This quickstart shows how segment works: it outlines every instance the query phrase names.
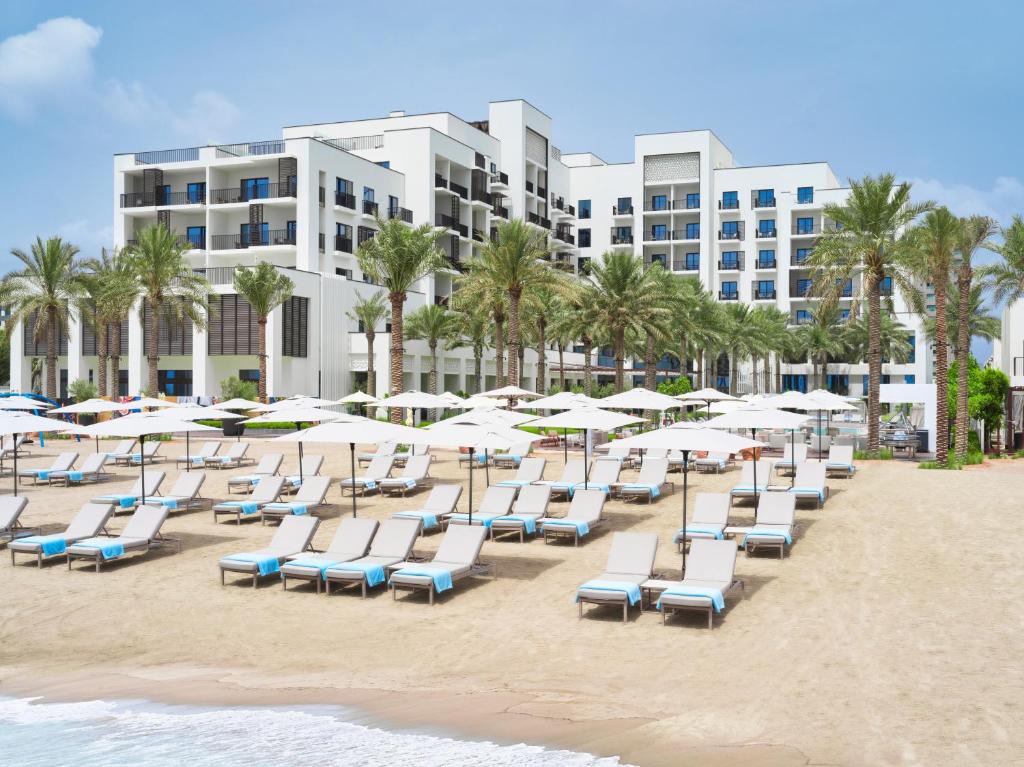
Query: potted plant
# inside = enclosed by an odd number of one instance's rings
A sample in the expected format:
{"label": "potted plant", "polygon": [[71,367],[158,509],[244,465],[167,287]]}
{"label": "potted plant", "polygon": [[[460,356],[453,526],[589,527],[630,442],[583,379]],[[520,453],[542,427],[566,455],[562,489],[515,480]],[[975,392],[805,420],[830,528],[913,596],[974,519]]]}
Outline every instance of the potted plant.
{"label": "potted plant", "polygon": [[[222,399],[226,401],[231,399],[240,398],[255,401],[259,395],[256,384],[251,381],[244,381],[236,377],[231,376],[221,382],[221,391]],[[239,437],[244,433],[245,425],[240,422],[246,419],[240,415],[234,419],[223,419],[222,424],[222,429],[224,436],[232,436]]]}
{"label": "potted plant", "polygon": [[[68,384],[68,393],[71,399],[76,403],[80,403],[98,396],[98,391],[95,384],[85,379],[77,379]],[[97,417],[93,414],[83,414],[79,415],[78,423],[83,426],[93,424]]]}

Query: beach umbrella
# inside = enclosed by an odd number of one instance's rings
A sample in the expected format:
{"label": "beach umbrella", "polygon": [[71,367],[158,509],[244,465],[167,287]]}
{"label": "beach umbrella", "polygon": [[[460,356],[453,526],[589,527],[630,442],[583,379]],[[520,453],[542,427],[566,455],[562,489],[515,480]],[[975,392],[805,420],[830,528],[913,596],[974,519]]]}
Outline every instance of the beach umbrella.
{"label": "beach umbrella", "polygon": [[260,406],[261,403],[241,398],[233,398],[226,401],[217,403],[213,406],[223,410],[246,411],[252,410]]}
{"label": "beach umbrella", "polygon": [[157,434],[176,433],[186,433],[204,431],[217,431],[216,428],[178,418],[176,413],[166,412],[135,414],[94,424],[86,427],[78,427],[79,433],[97,437],[129,437],[138,439],[140,446],[140,466],[142,489],[141,503],[145,505],[145,457],[144,446],[146,436]]}
{"label": "beach umbrella", "polygon": [[172,408],[179,407],[178,403],[163,399],[148,397],[143,397],[125,403],[121,403],[122,408],[132,409],[147,408],[152,408],[156,409],[163,408]]}
{"label": "beach umbrella", "polygon": [[279,400],[275,402],[266,404],[258,404],[250,410],[262,413],[301,408],[316,408],[336,406],[337,401],[310,397],[299,396]]}
{"label": "beach umbrella", "polygon": [[46,410],[53,407],[53,404],[21,395],[11,395],[4,397],[0,397],[0,410]]}
{"label": "beach umbrella", "polygon": [[589,481],[588,446],[591,430],[603,431],[607,432],[620,427],[645,422],[645,419],[625,415],[587,406],[566,410],[561,413],[531,422],[531,426],[558,428],[578,428],[585,430],[584,448],[585,490]]}
{"label": "beach umbrella", "polygon": [[600,407],[615,409],[664,411],[685,406],[680,400],[665,394],[640,387],[636,387],[630,390],[609,396],[600,401]]}
{"label": "beach umbrella", "polygon": [[[354,416],[334,411],[330,411],[317,407],[301,406],[297,405],[291,408],[283,408],[276,410],[262,413],[252,418],[246,419],[241,423],[258,425],[262,423],[290,422],[295,424],[296,432],[300,432],[302,423],[313,423],[317,424],[334,421],[364,421],[369,420],[359,416]],[[303,449],[302,441],[300,439],[298,444],[300,483],[304,480],[302,467]]]}
{"label": "beach umbrella", "polygon": [[701,402],[705,403],[708,409],[708,415],[710,418],[711,410],[711,403],[726,400],[737,400],[738,398],[712,388],[704,388],[699,390],[690,392],[680,395],[676,395],[676,399],[686,403],[695,402]]}
{"label": "beach umbrella", "polygon": [[[92,398],[82,402],[59,408],[55,408],[49,412],[56,414],[66,415],[97,414],[107,412],[120,412],[124,407],[122,403],[116,403],[111,401],[98,398]],[[96,436],[96,452],[99,452],[99,438]]]}
{"label": "beach umbrella", "polygon": [[477,408],[460,413],[438,422],[429,428],[446,424],[493,424],[511,427],[536,420],[537,416],[524,414],[498,408]]}
{"label": "beach umbrella", "polygon": [[337,400],[337,404],[361,404],[359,405],[374,403],[378,401],[377,398],[362,391],[356,391]]}
{"label": "beach umbrella", "polygon": [[28,413],[13,411],[0,411],[0,436],[14,436],[13,474],[14,484],[14,493],[16,497],[18,488],[17,452],[17,435],[57,431],[71,431],[75,429],[74,425],[62,420],[47,418]]}
{"label": "beach umbrella", "polygon": [[[215,407],[209,407],[187,404],[174,411],[174,417],[189,421],[206,420],[232,420],[237,418],[237,414]],[[191,463],[190,444],[190,433],[186,431],[186,472],[190,472]]]}
{"label": "beach umbrella", "polygon": [[714,429],[698,426],[676,424],[671,427],[651,431],[617,441],[620,447],[644,449],[663,449],[680,451],[683,456],[683,526],[684,544],[682,548],[681,578],[685,578],[686,551],[685,540],[685,533],[687,522],[687,507],[688,473],[690,452],[695,450],[737,453],[745,449],[760,446],[758,442]]}
{"label": "beach umbrella", "polygon": [[749,406],[749,404],[741,400],[722,400],[710,403],[707,409],[708,415],[718,415],[734,411],[734,410]]}
{"label": "beach umbrella", "polygon": [[[514,409],[557,410],[565,410],[588,406],[601,407],[602,400],[589,397],[583,394],[568,391],[558,393],[530,402],[526,402],[516,405]],[[564,459],[567,463],[567,429],[563,428],[563,447]]]}
{"label": "beach umbrella", "polygon": [[[274,441],[299,442],[300,456],[303,442],[342,444],[348,443],[350,450],[351,477],[356,477],[355,444],[377,443],[392,441],[408,444],[423,433],[423,430],[376,420],[353,416],[342,415],[338,419],[278,437]],[[354,518],[357,514],[356,494],[353,486],[352,501],[352,514]]]}
{"label": "beach umbrella", "polygon": [[[776,409],[753,406],[747,406],[716,417],[706,422],[707,428],[732,429],[749,429],[755,439],[757,429],[798,429],[807,418],[795,414]],[[754,516],[756,524],[759,497],[756,472],[757,465],[755,457],[754,468]]]}
{"label": "beach umbrella", "polygon": [[[858,409],[839,397],[823,390],[818,390],[807,394],[792,391],[763,401],[759,406],[798,410],[806,412],[818,412],[816,433],[820,436],[821,430],[821,413],[826,412],[845,411]],[[819,449],[818,461],[823,460]]]}
{"label": "beach umbrella", "polygon": [[388,398],[382,399],[375,403],[377,407],[409,409],[413,410],[413,422],[415,425],[415,410],[421,409],[441,411],[450,406],[442,396],[416,390],[409,390]]}
{"label": "beach umbrella", "polygon": [[483,392],[480,396],[486,397],[506,399],[537,399],[543,397],[540,394],[514,385],[509,385],[504,387]]}

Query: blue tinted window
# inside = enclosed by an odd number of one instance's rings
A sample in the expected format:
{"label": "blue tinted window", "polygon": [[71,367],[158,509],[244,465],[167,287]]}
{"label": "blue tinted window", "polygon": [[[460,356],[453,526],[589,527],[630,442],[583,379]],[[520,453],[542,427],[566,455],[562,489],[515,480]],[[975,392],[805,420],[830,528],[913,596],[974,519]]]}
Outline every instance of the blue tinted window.
{"label": "blue tinted window", "polygon": [[205,194],[206,186],[205,182],[192,182],[188,184],[187,189],[188,202],[193,204],[203,202],[205,198]]}
{"label": "blue tinted window", "polygon": [[578,215],[580,219],[589,219],[591,216],[591,200],[588,199],[578,200],[577,210],[578,208]]}
{"label": "blue tinted window", "polygon": [[797,295],[808,295],[810,292],[813,285],[813,279],[807,278],[798,279],[796,283],[797,291]]}
{"label": "blue tinted window", "polygon": [[811,249],[807,248],[799,248],[795,250],[794,262],[798,264],[803,263],[807,260],[811,253]]}
{"label": "blue tinted window", "polygon": [[907,384],[914,384],[916,381],[916,376],[913,374],[906,374],[904,377],[904,382]]}
{"label": "blue tinted window", "polygon": [[811,322],[811,313],[809,310],[801,309],[796,311],[796,321],[798,324],[807,323]]}
{"label": "blue tinted window", "polygon": [[852,297],[853,287],[853,281],[851,277],[845,280],[837,280],[837,285],[840,289],[840,297]]}
{"label": "blue tinted window", "polygon": [[908,363],[915,363],[916,359],[916,339],[915,335],[909,335],[908,342],[910,347],[910,351],[908,359]]}
{"label": "blue tinted window", "polygon": [[783,389],[786,391],[797,391],[803,393],[807,392],[807,374],[783,374]]}
{"label": "blue tinted window", "polygon": [[261,177],[255,178],[242,179],[240,183],[243,195],[245,200],[260,199],[266,199],[269,195],[269,177]]}
{"label": "blue tinted window", "polygon": [[796,228],[798,234],[809,234],[814,232],[814,221],[812,217],[801,217],[797,219]]}
{"label": "blue tinted window", "polygon": [[726,251],[722,253],[722,264],[723,268],[734,269],[738,267],[739,251]]}
{"label": "blue tinted window", "polygon": [[336,181],[336,192],[343,194],[352,194],[352,182],[346,179],[337,176]]}
{"label": "blue tinted window", "polygon": [[691,209],[695,208],[699,208],[700,204],[700,193],[688,193],[686,196],[686,204],[687,208]]}
{"label": "blue tinted window", "polygon": [[813,203],[813,187],[807,186],[803,187],[799,187],[797,191],[797,202],[800,204],[804,204]]}
{"label": "blue tinted window", "polygon": [[363,186],[363,195],[362,199],[365,201],[374,202],[375,192],[373,188]]}
{"label": "blue tinted window", "polygon": [[617,208],[618,212],[624,213],[628,212],[632,205],[632,197],[620,197],[617,201]]}
{"label": "blue tinted window", "polygon": [[734,191],[729,192],[723,192],[722,199],[722,207],[726,209],[739,208],[738,192]]}
{"label": "blue tinted window", "polygon": [[772,235],[775,231],[775,219],[761,219],[758,223],[759,232],[763,235]]}
{"label": "blue tinted window", "polygon": [[288,241],[294,243],[296,239],[296,222],[295,220],[286,222],[286,230]]}
{"label": "blue tinted window", "polygon": [[657,211],[668,210],[668,199],[666,195],[656,195],[652,196],[651,205],[651,209]]}
{"label": "blue tinted window", "polygon": [[578,230],[578,243],[580,247],[591,247],[591,230],[589,229],[582,229]]}
{"label": "blue tinted window", "polygon": [[384,168],[390,168],[390,162],[386,160],[382,161],[378,161],[377,164]]}
{"label": "blue tinted window", "polygon": [[771,295],[775,289],[775,284],[774,280],[758,280],[757,286],[759,295],[763,297]]}
{"label": "blue tinted window", "polygon": [[665,267],[667,263],[667,254],[653,254],[651,258],[651,264],[658,263],[663,267]]}
{"label": "blue tinted window", "polygon": [[699,252],[686,253],[685,259],[686,270],[698,270],[699,266],[700,256]]}
{"label": "blue tinted window", "polygon": [[839,320],[843,322],[847,321],[850,316],[850,310],[844,309],[839,311]]}
{"label": "blue tinted window", "polygon": [[724,235],[737,235],[739,227],[739,222],[733,221],[727,221],[722,223],[722,230]]}
{"label": "blue tinted window", "polygon": [[343,238],[351,238],[352,231],[351,230],[351,226],[346,224],[340,223],[336,223],[336,235]]}
{"label": "blue tinted window", "polygon": [[667,230],[668,232],[667,225],[663,224],[659,224],[651,226],[652,238],[654,240],[664,240],[668,239]]}
{"label": "blue tinted window", "polygon": [[206,226],[189,226],[186,230],[186,237],[193,248],[201,249],[205,249],[205,244]]}
{"label": "blue tinted window", "polygon": [[737,282],[733,281],[726,281],[722,283],[722,291],[723,295],[729,296],[733,296],[737,295]]}
{"label": "blue tinted window", "polygon": [[757,199],[759,206],[765,207],[766,206],[774,206],[775,202],[774,189],[762,189],[757,191]]}
{"label": "blue tinted window", "polygon": [[885,276],[882,280],[880,285],[880,289],[882,293],[892,293],[892,276]]}
{"label": "blue tinted window", "polygon": [[699,239],[700,235],[700,227],[699,223],[688,223],[686,226],[686,239]]}
{"label": "blue tinted window", "polygon": [[775,263],[775,250],[760,250],[758,256],[758,265],[767,268],[771,268]]}

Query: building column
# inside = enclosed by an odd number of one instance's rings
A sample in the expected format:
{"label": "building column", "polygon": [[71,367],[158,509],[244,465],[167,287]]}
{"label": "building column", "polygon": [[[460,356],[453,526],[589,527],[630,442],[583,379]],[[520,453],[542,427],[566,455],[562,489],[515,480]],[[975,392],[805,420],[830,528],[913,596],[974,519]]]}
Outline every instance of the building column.
{"label": "building column", "polygon": [[30,373],[30,366],[24,357],[23,326],[19,323],[7,323],[6,329],[9,334],[10,348],[10,390],[14,392],[23,392],[28,390],[27,379]]}
{"label": "building column", "polygon": [[70,308],[68,320],[68,350],[67,359],[68,385],[79,378],[87,378],[88,371],[84,369],[82,356],[82,324],[80,312]]}
{"label": "building column", "polygon": [[148,373],[145,356],[145,351],[143,341],[143,328],[142,301],[140,300],[133,311],[129,314],[128,321],[129,330],[127,363],[128,377],[128,391],[130,395],[139,393],[144,386]]}
{"label": "building column", "polygon": [[280,339],[281,335],[281,323],[282,309],[278,307],[272,311],[268,317],[266,328],[267,374],[266,389],[268,398],[275,396],[284,396],[283,391],[279,391],[281,378],[281,364],[282,360]]}
{"label": "building column", "polygon": [[193,379],[192,390],[193,396],[210,396],[219,395],[219,382],[211,380],[207,339],[208,335],[206,331],[193,324],[192,355],[192,371]]}

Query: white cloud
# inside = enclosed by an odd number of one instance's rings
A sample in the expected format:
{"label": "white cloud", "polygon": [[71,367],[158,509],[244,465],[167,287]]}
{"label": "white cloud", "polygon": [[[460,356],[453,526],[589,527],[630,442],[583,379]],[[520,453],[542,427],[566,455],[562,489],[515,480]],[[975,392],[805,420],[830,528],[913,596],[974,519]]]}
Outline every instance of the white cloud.
{"label": "white cloud", "polygon": [[30,117],[38,106],[79,94],[81,86],[88,84],[92,78],[93,66],[92,54],[102,35],[102,30],[76,18],[62,17],[43,21],[33,30],[24,34],[10,36],[0,42],[0,108],[16,117],[24,119]]}
{"label": "white cloud", "polygon": [[947,207],[954,213],[960,216],[975,215],[985,215],[993,218],[1005,226],[1009,224],[1013,216],[1024,214],[1024,182],[1015,177],[997,177],[990,189],[980,189],[964,184],[947,184],[935,179],[911,179],[913,195],[916,200],[932,200]]}
{"label": "white cloud", "polygon": [[195,93],[189,106],[175,117],[172,124],[181,133],[199,141],[210,143],[223,143],[233,128],[237,125],[241,116],[239,108],[229,99],[221,93],[209,89]]}
{"label": "white cloud", "polygon": [[112,80],[107,85],[105,90],[101,95],[101,99],[105,105],[108,113],[120,121],[130,123],[141,123],[158,116],[162,117],[170,112],[167,107],[160,99],[150,96],[139,82],[125,84],[117,80]]}

